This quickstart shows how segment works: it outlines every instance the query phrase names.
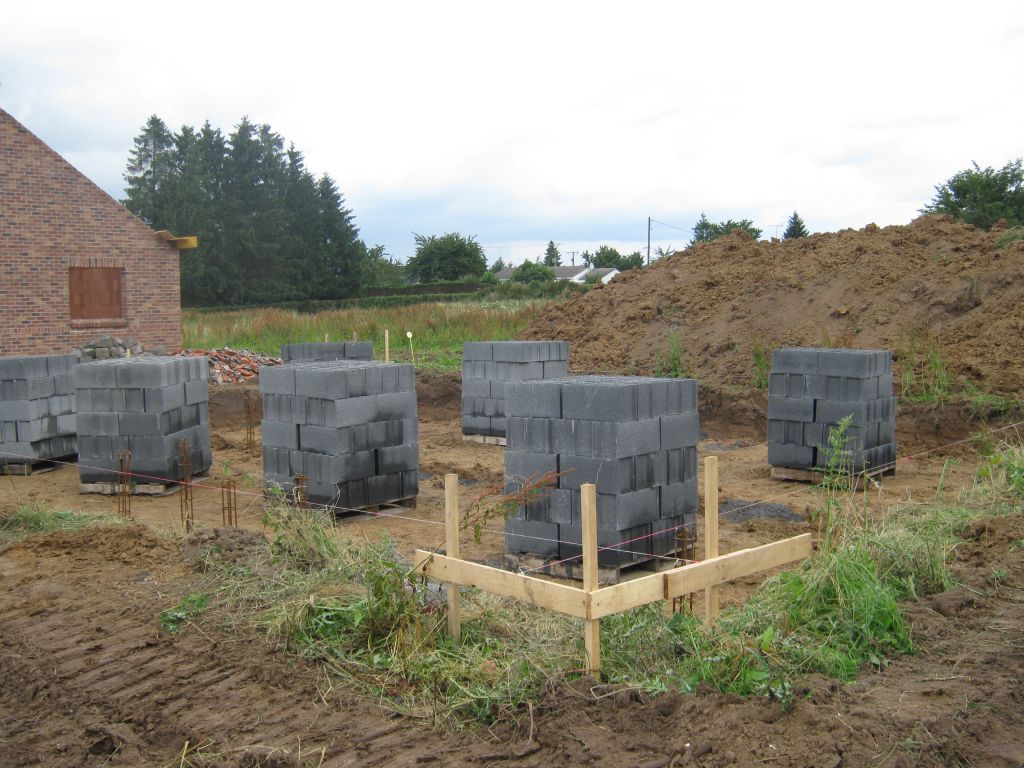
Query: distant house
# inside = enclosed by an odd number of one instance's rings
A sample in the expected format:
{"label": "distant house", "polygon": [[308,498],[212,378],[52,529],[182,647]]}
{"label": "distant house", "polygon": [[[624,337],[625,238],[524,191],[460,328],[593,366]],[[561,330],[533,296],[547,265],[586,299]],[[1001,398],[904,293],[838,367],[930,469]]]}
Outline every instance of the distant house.
{"label": "distant house", "polygon": [[146,347],[178,347],[181,343],[180,277],[179,249],[195,247],[195,237],[176,238],[168,232],[155,232],[83,175],[5,111],[0,108],[0,328],[0,356],[65,352],[101,336],[133,336]]}
{"label": "distant house", "polygon": [[[556,280],[564,280],[577,283],[599,281],[606,284],[619,274],[619,270],[612,268],[590,268],[586,266],[560,266],[553,268]],[[516,268],[507,268],[495,273],[498,281],[510,281]]]}

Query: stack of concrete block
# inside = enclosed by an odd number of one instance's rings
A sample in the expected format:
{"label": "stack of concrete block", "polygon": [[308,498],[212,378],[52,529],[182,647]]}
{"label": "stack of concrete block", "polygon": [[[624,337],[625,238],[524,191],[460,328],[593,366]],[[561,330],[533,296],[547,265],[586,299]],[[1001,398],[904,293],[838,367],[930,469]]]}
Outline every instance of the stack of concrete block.
{"label": "stack of concrete block", "polygon": [[180,480],[179,444],[184,439],[189,440],[192,475],[203,473],[212,465],[208,408],[208,362],[206,357],[164,357],[142,356],[83,363],[74,367],[76,397],[80,480],[84,483],[116,483],[119,451],[130,450],[133,480],[138,483],[166,483]]}
{"label": "stack of concrete block", "polygon": [[70,455],[76,452],[75,398],[72,371],[79,359],[76,354],[16,357],[0,359],[0,464],[27,464]]}
{"label": "stack of concrete block", "polygon": [[[819,469],[827,467],[833,458],[846,471],[860,472],[892,467],[896,455],[895,436],[895,404],[891,359],[889,351],[818,348],[787,348],[773,351],[768,400],[768,462],[774,466],[802,469]],[[851,418],[839,456],[832,456],[832,440],[839,422],[847,416]]]}
{"label": "stack of concrete block", "polygon": [[516,493],[548,472],[561,474],[553,488],[539,491],[536,500],[519,506],[506,521],[506,550],[564,559],[581,554],[581,485],[596,484],[598,547],[623,543],[619,549],[599,551],[600,566],[624,566],[676,551],[676,531],[687,525],[692,536],[698,503],[696,447],[699,439],[696,380],[612,376],[581,376],[507,384],[508,432],[505,460],[505,493]]}
{"label": "stack of concrete block", "polygon": [[343,342],[318,342],[283,344],[281,348],[281,356],[284,362],[305,362],[343,360],[372,360],[372,341],[345,341]]}
{"label": "stack of concrete block", "polygon": [[307,474],[309,499],[315,503],[350,509],[411,498],[418,495],[418,429],[414,369],[411,365],[366,361],[343,360],[288,364],[260,368],[260,388],[263,398],[262,437],[265,485],[291,491],[295,475]]}
{"label": "stack of concrete block", "polygon": [[463,349],[462,392],[462,425],[464,434],[506,437],[506,397],[505,390],[507,382],[552,379],[567,376],[568,342],[558,341],[504,341],[500,342],[465,342]]}

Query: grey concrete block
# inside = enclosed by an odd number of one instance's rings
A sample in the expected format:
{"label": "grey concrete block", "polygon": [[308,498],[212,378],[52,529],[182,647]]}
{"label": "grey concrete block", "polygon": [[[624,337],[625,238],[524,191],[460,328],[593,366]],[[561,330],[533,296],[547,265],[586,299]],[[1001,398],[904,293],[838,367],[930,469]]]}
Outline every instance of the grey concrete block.
{"label": "grey concrete block", "polygon": [[769,420],[779,420],[809,422],[815,421],[815,401],[808,399],[785,398],[773,396],[768,396],[767,416]]}
{"label": "grey concrete block", "polygon": [[521,453],[514,451],[506,450],[504,454],[505,473],[506,483],[510,482],[515,483],[517,488],[527,483],[535,483],[545,474],[559,472],[559,456],[552,454]]}
{"label": "grey concrete block", "polygon": [[818,371],[823,374],[833,376],[865,378],[886,372],[886,365],[885,360],[888,356],[887,352],[875,350],[839,349],[819,349],[818,354]]}
{"label": "grey concrete block", "polygon": [[261,366],[259,370],[259,381],[260,393],[265,394],[296,395],[295,375],[296,369],[294,365],[282,365],[280,366]]}
{"label": "grey concrete block", "polygon": [[201,380],[195,379],[184,383],[184,389],[185,403],[191,405],[209,401],[209,385],[207,380]]}
{"label": "grey concrete block", "polygon": [[114,413],[84,413],[80,412],[77,416],[77,429],[80,434],[103,436],[114,436],[120,434],[118,414]]}
{"label": "grey concrete block", "polygon": [[668,484],[659,488],[660,498],[660,515],[664,520],[679,516],[695,514],[699,505],[697,478],[683,482]]}
{"label": "grey concrete block", "polygon": [[377,449],[377,474],[387,474],[405,471],[418,468],[419,462],[419,448],[417,444],[381,448]]}
{"label": "grey concrete block", "polygon": [[405,420],[391,420],[374,422],[366,425],[368,433],[367,438],[369,448],[380,448],[413,443],[417,441],[415,432],[407,438],[405,427]]}
{"label": "grey concrete block", "polygon": [[554,422],[547,419],[519,417],[508,417],[507,422],[506,437],[507,441],[506,448],[511,451],[551,454],[557,452],[552,449],[551,428]]}
{"label": "grey concrete block", "polygon": [[462,430],[463,434],[470,435],[474,434],[485,435],[489,434],[490,428],[490,418],[483,416],[475,416],[464,414],[462,416]]}
{"label": "grey concrete block", "polygon": [[558,380],[522,382],[510,382],[505,389],[505,406],[506,416],[562,418],[562,395],[560,383],[565,379]]}
{"label": "grey concrete block", "polygon": [[509,365],[507,371],[507,380],[512,381],[525,381],[543,379],[545,378],[545,364],[539,360],[535,362],[528,362]]}
{"label": "grey concrete block", "polygon": [[783,348],[773,350],[771,369],[773,373],[818,374],[818,348]]}
{"label": "grey concrete block", "polygon": [[[350,377],[349,372],[338,368],[329,368],[311,367],[295,364],[294,370],[295,382],[294,395],[327,400],[340,400],[350,397],[350,384],[355,384],[356,393],[365,393],[365,385],[361,386]],[[353,393],[357,397],[361,395]]]}
{"label": "grey concrete block", "polygon": [[[185,386],[184,382],[157,388],[143,388],[144,412],[153,413],[160,413],[183,407],[186,403]],[[125,406],[121,410],[126,409],[126,390],[121,390]],[[202,384],[203,382],[196,382]]]}
{"label": "grey concrete block", "polygon": [[493,360],[492,347],[492,342],[464,342],[463,347],[463,361],[489,361]]}
{"label": "grey concrete block", "polygon": [[562,417],[569,419],[585,419],[622,422],[636,420],[639,382],[639,377],[606,377],[585,376],[551,380],[540,385],[560,384],[562,392]]}
{"label": "grey concrete block", "polygon": [[821,400],[817,402],[815,421],[823,423],[838,423],[843,419],[849,417],[851,426],[857,426],[868,423],[870,407],[869,402],[857,402]]}
{"label": "grey concrete block", "polygon": [[496,362],[510,362],[515,363],[542,362],[548,358],[549,352],[548,343],[543,341],[501,341],[492,343],[492,359]]}
{"label": "grey concrete block", "polygon": [[180,424],[180,412],[168,412],[166,413],[123,413],[117,414],[119,425],[117,434],[125,436],[136,435],[167,435],[177,431]]}
{"label": "grey concrete block", "polygon": [[111,388],[117,386],[117,370],[111,362],[103,361],[95,361],[87,363],[82,363],[74,367],[73,376],[76,389],[97,388]]}
{"label": "grey concrete block", "polygon": [[300,441],[300,429],[321,429],[274,421],[261,421],[261,440],[263,445],[294,450],[307,450],[304,440]]}
{"label": "grey concrete block", "polygon": [[531,553],[547,557],[554,557],[559,555],[559,525],[551,523],[524,520],[508,519],[505,523],[505,543],[507,551],[518,553]]}
{"label": "grey concrete block", "polygon": [[632,458],[616,459],[604,459],[562,455],[558,460],[559,471],[563,473],[559,479],[559,488],[577,490],[585,483],[594,483],[599,494],[614,494],[628,492],[634,490],[634,467]]}
{"label": "grey concrete block", "polygon": [[563,359],[557,360],[545,360],[543,363],[543,378],[547,379],[564,377],[568,376],[568,367],[567,360]]}
{"label": "grey concrete block", "polygon": [[698,444],[700,437],[700,429],[699,416],[697,412],[660,417],[660,433],[661,449],[666,450],[694,446]]}
{"label": "grey concrete block", "polygon": [[[175,358],[126,358],[117,360],[109,364],[116,370],[116,385],[120,388],[134,388],[165,387],[182,379],[179,366]],[[187,362],[183,361],[186,368]]]}
{"label": "grey concrete block", "polygon": [[381,395],[376,398],[378,418],[382,420],[413,418],[417,417],[417,405],[415,392],[409,391],[395,393]]}
{"label": "grey concrete block", "polygon": [[574,491],[566,489],[547,489],[545,492],[547,496],[548,522],[550,522],[568,525],[574,523],[573,514],[573,505]]}
{"label": "grey concrete block", "polygon": [[347,341],[345,344],[345,356],[348,359],[361,360],[372,360],[373,345],[371,341]]}
{"label": "grey concrete block", "polygon": [[773,466],[787,467],[805,469],[811,469],[815,467],[816,449],[812,447],[774,443],[768,443],[768,463]]}

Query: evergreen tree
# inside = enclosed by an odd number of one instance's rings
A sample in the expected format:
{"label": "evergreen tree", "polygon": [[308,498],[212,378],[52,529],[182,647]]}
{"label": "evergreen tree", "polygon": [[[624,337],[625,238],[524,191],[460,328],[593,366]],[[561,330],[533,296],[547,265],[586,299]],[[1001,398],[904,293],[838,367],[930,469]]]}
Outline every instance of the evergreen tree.
{"label": "evergreen tree", "polygon": [[548,267],[556,267],[561,265],[560,252],[553,241],[549,241],[543,259],[543,264]]}
{"label": "evergreen tree", "polygon": [[506,265],[502,258],[499,257],[489,268],[489,271],[496,273],[500,272],[505,269],[506,269],[508,265]]}
{"label": "evergreen tree", "polygon": [[[366,280],[367,252],[335,182],[326,174],[317,180],[306,168],[302,154],[266,125],[256,125],[244,117],[227,138],[207,121],[199,131],[187,125],[173,136],[157,116],[150,117],[134,144],[125,175],[128,184],[125,205],[153,227],[199,236],[199,248],[181,253],[183,303],[192,306],[251,302],[264,303],[310,298],[341,298],[358,293]],[[391,264],[393,273],[402,271],[401,265]]]}
{"label": "evergreen tree", "polygon": [[140,135],[135,138],[133,148],[130,153],[126,172],[123,177],[127,183],[124,205],[137,216],[150,225],[159,228],[165,216],[165,186],[172,173],[172,156],[174,145],[173,137],[166,125],[158,116],[152,115],[147,121]]}
{"label": "evergreen tree", "polygon": [[357,295],[362,290],[365,280],[366,248],[358,238],[358,232],[353,223],[352,213],[344,206],[342,196],[330,175],[323,174],[316,185],[320,200],[321,242],[321,260],[317,277],[324,282],[323,296],[342,297]]}
{"label": "evergreen tree", "polygon": [[808,236],[809,233],[803,221],[795,210],[789,219],[783,237],[785,239],[793,239]]}

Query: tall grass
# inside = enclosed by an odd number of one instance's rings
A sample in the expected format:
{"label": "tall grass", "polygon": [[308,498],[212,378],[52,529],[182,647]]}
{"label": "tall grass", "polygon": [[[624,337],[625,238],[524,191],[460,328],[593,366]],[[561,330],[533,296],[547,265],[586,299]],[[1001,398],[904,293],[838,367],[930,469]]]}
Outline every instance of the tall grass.
{"label": "tall grass", "polygon": [[54,509],[37,502],[19,504],[9,515],[0,516],[0,552],[12,543],[28,536],[61,531],[72,531],[97,525],[118,525],[123,523],[122,519],[113,516],[88,514]]}
{"label": "tall grass", "polygon": [[211,348],[230,347],[279,356],[281,344],[328,340],[343,341],[355,338],[373,341],[375,358],[383,356],[384,330],[389,329],[391,358],[396,361],[412,361],[406,332],[412,331],[415,356],[418,365],[456,371],[461,365],[462,342],[478,340],[504,340],[513,338],[537,318],[546,302],[538,300],[510,300],[499,302],[432,303],[377,309],[358,308],[326,311],[310,314],[278,309],[266,309],[214,312],[184,311],[183,316],[184,345],[188,348]]}
{"label": "tall grass", "polygon": [[[867,496],[833,484],[823,489],[818,552],[799,566],[767,579],[743,605],[727,608],[710,631],[695,615],[667,615],[664,604],[651,604],[602,620],[602,669],[607,680],[652,692],[671,690],[692,691],[705,684],[724,692],[790,699],[798,676],[813,671],[843,680],[853,679],[865,665],[884,666],[892,657],[915,650],[898,602],[948,589],[953,583],[948,566],[963,530],[979,517],[1020,512],[1024,486],[1024,451],[1006,444],[984,464],[977,483],[951,502],[939,497],[927,503],[907,503],[881,517],[867,513]],[[463,590],[463,643],[456,647],[447,636],[443,587],[416,576],[388,539],[372,542],[341,541],[328,518],[314,511],[291,510],[275,502],[266,513],[275,538],[268,552],[275,568],[233,569],[220,573],[220,593],[274,639],[295,653],[317,660],[332,680],[390,707],[420,717],[452,723],[512,718],[550,683],[578,675],[582,657],[582,625],[575,619],[472,589]]]}
{"label": "tall grass", "polygon": [[952,377],[946,360],[942,353],[937,339],[931,336],[920,338],[912,332],[908,337],[901,337],[897,354],[900,377],[900,396],[906,400],[923,403],[943,402],[949,399],[952,392]]}

